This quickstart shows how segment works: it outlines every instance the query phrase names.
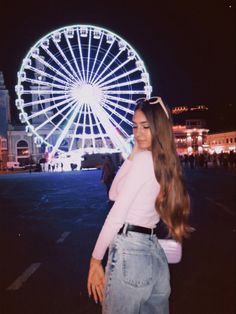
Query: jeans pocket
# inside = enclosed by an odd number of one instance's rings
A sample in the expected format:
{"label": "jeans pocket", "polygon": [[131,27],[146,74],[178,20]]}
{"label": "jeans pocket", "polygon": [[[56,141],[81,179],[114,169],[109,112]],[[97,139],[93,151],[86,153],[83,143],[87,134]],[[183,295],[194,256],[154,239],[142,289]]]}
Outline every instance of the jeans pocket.
{"label": "jeans pocket", "polygon": [[123,281],[127,284],[134,287],[143,287],[149,285],[152,280],[152,270],[153,266],[152,259],[152,255],[149,253],[145,251],[139,250],[124,250],[123,252],[122,271],[123,277]]}

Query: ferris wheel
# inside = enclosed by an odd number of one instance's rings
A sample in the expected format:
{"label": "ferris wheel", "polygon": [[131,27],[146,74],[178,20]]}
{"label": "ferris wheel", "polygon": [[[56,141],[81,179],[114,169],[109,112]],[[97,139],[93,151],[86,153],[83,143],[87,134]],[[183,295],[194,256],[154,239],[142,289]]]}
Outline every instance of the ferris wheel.
{"label": "ferris wheel", "polygon": [[145,96],[149,98],[152,90],[150,83],[149,75],[143,62],[138,54],[129,43],[109,30],[91,25],[74,25],[55,30],[42,38],[32,47],[24,59],[18,74],[17,84],[15,88],[17,96],[16,105],[20,112],[19,117],[22,123],[26,123],[26,131],[29,136],[34,136],[34,142],[39,148],[42,144],[53,155],[59,152],[71,152],[79,150],[85,153],[88,149],[94,153],[103,151],[114,150],[124,152],[127,148],[127,141],[131,135],[132,123],[132,117],[135,106],[135,99]]}

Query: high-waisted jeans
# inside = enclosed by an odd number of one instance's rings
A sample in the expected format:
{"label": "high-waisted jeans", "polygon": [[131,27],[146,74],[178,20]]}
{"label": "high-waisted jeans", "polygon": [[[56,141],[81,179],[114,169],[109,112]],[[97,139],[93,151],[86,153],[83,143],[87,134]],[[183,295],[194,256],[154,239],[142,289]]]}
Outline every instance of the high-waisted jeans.
{"label": "high-waisted jeans", "polygon": [[158,241],[156,235],[150,235],[134,232],[129,232],[126,234],[117,235],[111,244],[109,248],[108,262],[106,268],[106,273],[105,296],[103,304],[103,314],[169,314],[169,300],[170,290],[169,269],[167,260],[165,254]]}

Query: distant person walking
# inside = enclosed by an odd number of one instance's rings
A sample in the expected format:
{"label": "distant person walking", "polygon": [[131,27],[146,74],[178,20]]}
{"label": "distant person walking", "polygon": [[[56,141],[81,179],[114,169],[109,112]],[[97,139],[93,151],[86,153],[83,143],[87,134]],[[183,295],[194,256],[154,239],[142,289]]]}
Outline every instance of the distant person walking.
{"label": "distant person walking", "polygon": [[106,186],[107,194],[108,196],[110,188],[113,180],[115,176],[115,166],[112,160],[111,156],[107,155],[106,154],[102,169],[101,180]]}
{"label": "distant person walking", "polygon": [[194,162],[195,158],[193,154],[192,153],[189,157],[190,168],[193,169],[194,169]]}

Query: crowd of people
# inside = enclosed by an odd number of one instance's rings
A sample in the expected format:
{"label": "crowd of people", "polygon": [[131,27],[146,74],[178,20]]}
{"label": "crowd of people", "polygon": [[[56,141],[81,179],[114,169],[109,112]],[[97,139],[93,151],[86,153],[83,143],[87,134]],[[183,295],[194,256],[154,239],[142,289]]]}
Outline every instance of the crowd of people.
{"label": "crowd of people", "polygon": [[222,151],[222,152],[218,154],[215,152],[212,154],[205,152],[201,154],[193,154],[189,155],[185,154],[184,155],[180,155],[180,159],[183,166],[185,167],[189,167],[193,169],[196,168],[206,168],[210,167],[217,168],[232,169],[236,169],[236,152],[232,151],[228,153]]}

